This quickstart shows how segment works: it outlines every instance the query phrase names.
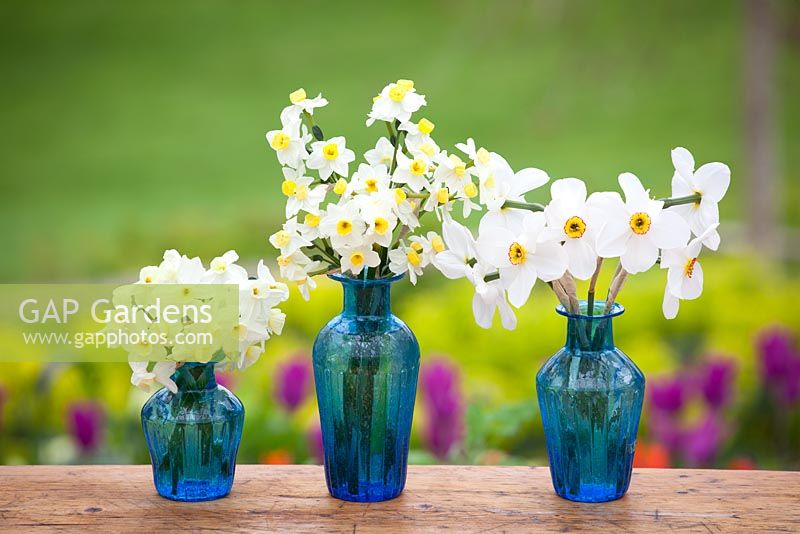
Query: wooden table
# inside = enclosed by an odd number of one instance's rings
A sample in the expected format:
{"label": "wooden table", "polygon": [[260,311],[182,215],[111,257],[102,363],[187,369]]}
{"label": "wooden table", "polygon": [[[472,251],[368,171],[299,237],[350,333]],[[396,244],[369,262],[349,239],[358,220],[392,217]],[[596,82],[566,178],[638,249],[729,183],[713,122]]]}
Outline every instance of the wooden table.
{"label": "wooden table", "polygon": [[548,468],[510,467],[410,466],[406,491],[395,500],[372,504],[347,503],[328,497],[321,466],[238,466],[233,492],[225,499],[202,503],[177,503],[159,497],[153,489],[150,466],[0,466],[0,531],[29,531],[36,527],[54,530],[93,530],[105,532],[167,532],[177,529],[299,531],[328,532],[415,532],[442,529],[456,532],[583,531],[653,531],[682,530],[704,532],[800,531],[800,472],[636,469],[629,494],[619,501],[601,504],[577,504],[558,498],[552,491]]}

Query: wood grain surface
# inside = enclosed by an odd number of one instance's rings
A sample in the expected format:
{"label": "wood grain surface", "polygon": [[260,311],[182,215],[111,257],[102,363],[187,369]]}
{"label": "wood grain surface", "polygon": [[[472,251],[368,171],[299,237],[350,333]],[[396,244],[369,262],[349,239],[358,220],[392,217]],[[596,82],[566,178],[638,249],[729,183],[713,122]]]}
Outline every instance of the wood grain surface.
{"label": "wood grain surface", "polygon": [[150,466],[0,466],[0,532],[28,532],[35,529],[70,531],[127,532],[169,532],[181,529],[205,531],[351,532],[419,532],[442,530],[457,532],[526,532],[559,531],[655,532],[662,531],[732,532],[800,531],[800,472],[635,469],[630,491],[622,500],[601,504],[577,504],[559,498],[553,493],[547,467],[410,466],[406,491],[393,501],[371,504],[347,503],[328,496],[321,466],[238,466],[233,491],[224,499],[202,503],[179,503],[160,498],[153,488]]}

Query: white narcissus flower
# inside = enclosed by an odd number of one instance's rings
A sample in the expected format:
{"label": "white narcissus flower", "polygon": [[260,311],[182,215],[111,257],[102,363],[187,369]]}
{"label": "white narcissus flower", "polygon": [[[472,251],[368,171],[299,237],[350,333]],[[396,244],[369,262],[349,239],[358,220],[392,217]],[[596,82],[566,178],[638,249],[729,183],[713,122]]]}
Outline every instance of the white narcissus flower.
{"label": "white narcissus flower", "polygon": [[269,238],[269,242],[276,248],[280,250],[282,255],[289,256],[301,248],[309,246],[312,244],[302,233],[302,226],[297,222],[296,218],[291,218],[284,223],[281,230],[273,234]]}
{"label": "white narcissus flower", "polygon": [[431,193],[427,198],[422,208],[423,211],[429,212],[435,210],[438,218],[441,219],[440,211],[435,208],[440,208],[448,212],[452,208],[451,199],[451,192],[443,183],[435,181],[430,184]]}
{"label": "white narcissus flower", "polygon": [[355,160],[355,155],[353,151],[346,148],[346,139],[342,136],[338,136],[325,141],[319,141],[311,144],[312,151],[308,158],[307,163],[308,168],[318,170],[320,176],[323,181],[327,180],[334,172],[345,179],[349,173],[349,164]]}
{"label": "white narcissus flower", "polygon": [[257,269],[257,279],[249,279],[240,283],[239,294],[240,315],[246,320],[252,317],[265,315],[269,309],[288,299],[289,291],[286,284],[276,281],[266,265],[260,259]]}
{"label": "white narcissus flower", "polygon": [[394,148],[389,139],[385,137],[378,138],[378,140],[374,148],[367,151],[364,155],[365,159],[372,166],[383,165],[388,169],[392,164],[394,153]]}
{"label": "white narcissus flower", "polygon": [[563,244],[568,257],[568,270],[576,279],[589,279],[596,268],[597,255],[595,251],[595,240],[599,229],[596,211],[592,209],[592,203],[587,203],[587,191],[584,182],[575,178],[567,178],[555,181],[551,185],[551,193],[552,201],[546,206],[544,213],[548,225]]}
{"label": "white narcissus flower", "polygon": [[236,368],[240,371],[249,367],[255,363],[260,357],[264,351],[264,347],[258,343],[253,345],[249,345],[241,350],[239,358],[236,363]]}
{"label": "white narcissus flower", "polygon": [[662,308],[663,313],[667,319],[674,319],[677,315],[679,307],[679,300],[692,300],[697,298],[702,294],[703,286],[703,271],[698,256],[706,239],[716,231],[718,224],[716,223],[709,226],[704,233],[691,240],[687,246],[662,251],[660,264],[662,269],[668,269],[667,280]]}
{"label": "white narcissus flower", "polygon": [[398,130],[407,132],[407,139],[414,139],[423,142],[431,139],[430,135],[435,128],[435,124],[423,117],[418,123],[409,122],[405,122],[400,125]]}
{"label": "white narcissus flower", "polygon": [[475,240],[469,229],[459,223],[452,220],[446,220],[442,226],[442,233],[445,249],[435,255],[434,265],[446,278],[455,279],[467,276],[471,268],[471,264],[478,260]]}
{"label": "white narcissus flower", "polygon": [[235,263],[239,258],[238,254],[233,250],[229,250],[220,257],[216,257],[211,261],[209,269],[204,276],[203,283],[215,284],[240,283],[247,280],[248,277],[245,269]]}
{"label": "white narcissus flower", "polygon": [[487,183],[492,185],[493,190],[486,198],[487,213],[483,217],[480,224],[494,226],[509,226],[515,223],[519,223],[525,216],[525,211],[520,209],[504,207],[505,202],[509,201],[520,202],[525,202],[525,194],[546,184],[549,180],[547,173],[539,169],[527,168],[514,173],[510,166],[503,160],[482,184],[483,188]]}
{"label": "white narcissus flower", "polygon": [[287,219],[293,217],[302,210],[315,214],[319,214],[319,205],[323,200],[326,194],[326,185],[318,185],[312,189],[311,186],[314,181],[312,177],[304,176],[305,172],[303,165],[300,165],[296,170],[289,167],[284,167],[283,172],[285,178],[281,186],[281,191],[287,198],[285,213]]}
{"label": "white narcissus flower", "polygon": [[303,223],[298,228],[302,237],[309,241],[312,241],[320,237],[319,225],[325,212],[321,210],[317,213],[306,213],[303,218]]}
{"label": "white narcissus flower", "polygon": [[598,205],[603,218],[604,224],[597,238],[596,250],[599,256],[606,258],[619,257],[624,270],[632,274],[646,271],[654,265],[658,258],[659,249],[670,249],[684,246],[689,238],[689,226],[677,213],[663,209],[663,202],[651,199],[637,177],[630,173],[624,173],[619,176],[618,181],[625,194],[625,202],[617,195],[606,195]]}
{"label": "white narcissus flower", "polygon": [[365,267],[377,267],[380,263],[380,258],[377,252],[374,251],[370,245],[365,244],[354,247],[344,247],[340,249],[341,261],[340,259],[342,273],[349,271],[356,276],[360,274]]}
{"label": "white narcissus flower", "polygon": [[308,98],[306,92],[303,88],[301,88],[289,94],[289,98],[293,108],[296,108],[300,112],[305,111],[312,115],[313,115],[314,109],[326,106],[328,103],[327,99],[323,98],[321,93],[315,98]]}
{"label": "white narcissus flower", "polygon": [[341,205],[329,204],[327,208],[326,213],[320,224],[320,231],[323,236],[330,238],[333,248],[337,250],[344,247],[356,247],[361,245],[366,227],[365,223],[361,218],[355,205],[351,203]]}
{"label": "white narcissus flower", "polygon": [[310,297],[310,290],[316,289],[316,283],[310,275],[312,273],[320,269],[322,263],[318,261],[313,261],[309,258],[300,250],[290,255],[277,257],[277,262],[280,268],[281,277],[288,280],[296,282],[299,290],[304,300],[308,301]]}
{"label": "white narcissus flower", "polygon": [[[397,224],[397,219],[392,209],[391,204],[383,200],[379,195],[375,197],[358,197],[355,201],[360,204],[359,212],[367,227],[365,238],[368,243],[376,243],[384,247],[389,247],[391,243],[394,230]],[[365,198],[366,202],[358,202],[361,198]]]}
{"label": "white narcissus flower", "polygon": [[[730,184],[730,168],[721,162],[706,163],[695,171],[695,162],[691,153],[683,147],[673,149],[671,155],[675,170],[672,180],[672,197],[683,197],[695,194],[701,194],[700,202],[696,203],[674,206],[669,209],[678,213],[687,221],[690,229],[695,236],[706,234],[706,230],[719,222],[719,213],[718,204],[726,193]],[[704,241],[705,246],[716,251],[720,242],[720,235],[715,231],[708,234]]]}
{"label": "white narcissus flower", "polygon": [[437,143],[433,139],[428,136],[417,136],[415,137],[410,137],[405,140],[406,147],[413,157],[424,160],[429,166],[441,150]]}
{"label": "white narcissus flower", "polygon": [[143,276],[140,271],[140,283],[168,283],[191,284],[200,283],[205,273],[205,269],[199,257],[189,259],[186,255],[181,255],[177,250],[171,249],[166,251],[163,256],[163,260],[157,268],[157,274],[155,280],[146,281],[151,277]]}
{"label": "white narcissus flower", "polygon": [[446,247],[443,238],[433,231],[429,231],[425,236],[419,236],[415,235],[409,237],[410,246],[422,257],[422,268],[432,263],[438,253],[445,251]]}
{"label": "white narcissus flower", "polygon": [[418,205],[416,200],[408,199],[405,191],[401,188],[392,189],[392,194],[394,202],[393,210],[399,221],[406,226],[412,231],[420,225],[417,214],[417,209]]}
{"label": "white narcissus flower", "polygon": [[485,329],[491,328],[496,310],[500,315],[502,326],[508,330],[514,330],[517,325],[517,320],[512,308],[507,301],[505,292],[499,280],[495,280],[485,284],[481,290],[476,290],[472,303],[473,314],[476,322],[479,326]]}
{"label": "white narcissus flower", "polygon": [[389,251],[389,268],[392,273],[399,274],[408,273],[411,283],[415,285],[418,277],[422,275],[423,271],[421,254],[412,247],[401,244],[397,247]]}
{"label": "white narcissus flower", "polygon": [[[446,187],[455,194],[463,191],[467,184],[471,184],[471,177],[467,170],[466,163],[460,159],[457,155],[453,154],[448,155],[445,151],[435,157],[436,168],[433,176],[435,180],[443,182]],[[478,193],[476,188],[475,193]]]}
{"label": "white narcissus flower", "polygon": [[373,101],[373,105],[366,122],[367,126],[372,125],[376,120],[380,121],[391,122],[398,120],[402,123],[408,121],[413,113],[419,110],[426,102],[425,97],[416,92],[413,81],[401,79],[394,83],[387,85]]}
{"label": "white narcissus flower", "polygon": [[166,387],[173,393],[177,393],[177,385],[171,378],[175,371],[177,366],[175,362],[163,361],[154,363],[152,370],[148,370],[149,362],[129,362],[132,372],[131,381],[132,385],[141,389],[146,392],[150,392],[156,382]]}
{"label": "white narcissus flower", "polygon": [[418,157],[410,158],[401,153],[397,153],[397,166],[391,180],[397,184],[406,184],[414,193],[418,193],[429,186],[428,174],[430,169],[429,163],[424,159]]}
{"label": "white narcissus flower", "polygon": [[354,194],[366,194],[370,195],[388,190],[390,181],[387,167],[383,165],[368,165],[362,163],[354,173],[350,182],[349,187]]}
{"label": "white narcissus flower", "polygon": [[306,143],[310,141],[311,136],[301,132],[301,121],[297,120],[291,120],[280,129],[271,131],[266,134],[266,139],[269,144],[276,152],[278,160],[281,165],[293,167],[297,168],[308,155],[305,148]]}
{"label": "white narcissus flower", "polygon": [[545,218],[543,214],[526,212],[521,223],[513,223],[509,226],[481,225],[480,234],[477,243],[477,249],[480,255],[489,264],[499,270],[501,284],[508,292],[510,303],[516,307],[520,307],[526,303],[537,278],[547,282],[560,278],[564,275],[567,267],[567,256],[562,246],[557,242],[552,240],[545,229]]}

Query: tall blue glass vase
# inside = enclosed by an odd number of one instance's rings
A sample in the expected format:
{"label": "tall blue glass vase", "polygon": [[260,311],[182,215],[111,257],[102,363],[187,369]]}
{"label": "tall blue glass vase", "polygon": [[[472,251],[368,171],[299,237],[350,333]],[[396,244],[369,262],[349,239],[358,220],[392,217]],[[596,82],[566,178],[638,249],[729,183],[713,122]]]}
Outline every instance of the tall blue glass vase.
{"label": "tall blue glass vase", "polygon": [[314,370],[323,441],[326,482],[332,496],[348,501],[373,502],[387,500],[398,496],[404,488],[411,426],[417,385],[420,352],[416,338],[407,326],[390,311],[390,287],[399,277],[376,280],[364,280],[335,275],[330,277],[342,283],[344,294],[344,305],[342,313],[333,318],[318,334],[313,347]]}
{"label": "tall blue glass vase", "polygon": [[588,502],[603,502],[618,499],[624,495],[630,484],[635,444],[645,390],[645,376],[630,359],[614,345],[611,320],[624,312],[622,306],[615,304],[609,314],[603,314],[605,302],[596,303],[593,316],[586,315],[587,305],[583,302],[580,315],[571,314],[560,305],[556,311],[567,318],[567,337],[565,346],[544,364],[537,376],[537,391],[554,489],[559,496],[573,501]]}
{"label": "tall blue glass vase", "polygon": [[213,363],[184,363],[172,377],[179,389],[175,394],[164,388],[155,393],[145,404],[141,412],[142,423],[152,462],[155,487],[161,496],[178,501],[203,501],[216,499],[228,495],[233,483],[237,454],[244,422],[244,409],[238,398],[228,390],[216,383]]}

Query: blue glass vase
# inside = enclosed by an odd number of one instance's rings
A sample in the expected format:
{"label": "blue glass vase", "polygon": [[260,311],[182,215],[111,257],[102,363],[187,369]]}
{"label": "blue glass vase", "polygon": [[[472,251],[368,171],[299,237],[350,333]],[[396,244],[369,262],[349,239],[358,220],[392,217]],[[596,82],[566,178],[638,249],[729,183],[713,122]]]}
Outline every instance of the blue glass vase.
{"label": "blue glass vase", "polygon": [[603,502],[618,499],[624,495],[630,483],[636,438],[645,390],[644,375],[630,359],[614,345],[611,320],[624,312],[623,307],[615,303],[609,314],[603,314],[605,302],[596,302],[593,316],[586,315],[587,304],[583,301],[580,314],[571,314],[559,305],[557,312],[568,318],[566,345],[545,363],[537,375],[537,391],[554,489],[559,496],[573,501],[586,502]]}
{"label": "blue glass vase", "polygon": [[244,422],[244,409],[238,398],[228,390],[215,382],[214,363],[184,363],[172,377],[179,390],[175,394],[164,388],[155,393],[144,405],[141,413],[143,429],[150,453],[156,490],[161,496],[178,501],[203,501],[216,499],[228,495],[233,483],[236,459]]}
{"label": "blue glass vase", "polygon": [[344,305],[342,313],[333,318],[319,333],[313,346],[313,362],[323,441],[326,482],[332,496],[348,501],[375,502],[394,498],[402,492],[405,484],[409,443],[419,367],[419,346],[411,330],[390,311],[390,285],[402,277],[374,280],[360,280],[338,275],[331,275],[343,285]]}

